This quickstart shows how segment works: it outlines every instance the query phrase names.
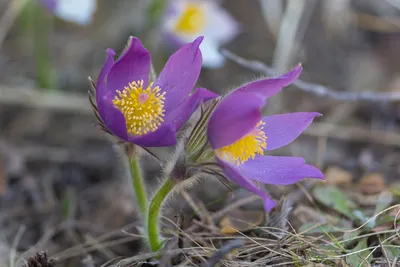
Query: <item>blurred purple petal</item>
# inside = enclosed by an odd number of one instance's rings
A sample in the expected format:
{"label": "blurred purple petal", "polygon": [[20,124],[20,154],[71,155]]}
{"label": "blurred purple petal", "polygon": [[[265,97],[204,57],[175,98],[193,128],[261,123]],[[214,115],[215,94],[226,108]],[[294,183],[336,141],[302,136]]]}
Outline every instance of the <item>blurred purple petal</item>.
{"label": "blurred purple petal", "polygon": [[130,41],[127,50],[123,54],[115,63],[110,70],[107,76],[108,93],[112,96],[117,95],[116,90],[122,91],[131,82],[143,80],[145,89],[147,86],[150,70],[150,66],[151,60],[149,52],[145,49],[139,39],[135,37],[130,37]]}
{"label": "blurred purple petal", "polygon": [[282,90],[282,88],[287,86],[294,82],[299,76],[302,70],[302,66],[299,65],[287,73],[277,78],[272,78],[259,80],[245,85],[237,89],[237,91],[244,92],[251,92],[260,94],[266,99],[274,95]]}
{"label": "blurred purple petal", "polygon": [[57,6],[57,0],[40,0],[40,1],[50,12],[54,12]]}
{"label": "blurred purple petal", "polygon": [[141,136],[132,137],[128,137],[130,142],[131,142],[137,145],[145,147],[162,147],[171,146],[176,144],[176,132],[173,125],[167,124],[163,124],[154,132],[149,133]]}
{"label": "blurred purple petal", "polygon": [[102,69],[101,70],[97,80],[96,87],[96,100],[98,105],[102,105],[100,100],[103,95],[107,92],[106,79],[106,77],[109,71],[113,65],[114,63],[114,58],[115,54],[114,50],[110,49],[107,49],[107,57]]}
{"label": "blurred purple petal", "polygon": [[270,184],[287,185],[296,183],[305,178],[309,178],[324,179],[324,176],[320,170],[313,166],[305,164],[304,159],[299,157],[290,157],[268,156],[257,156],[254,158],[237,167],[242,175],[248,177],[249,179],[258,181],[263,183]]}
{"label": "blurred purple petal", "polygon": [[128,138],[125,119],[123,115],[119,110],[115,108],[109,95],[106,94],[99,100],[98,109],[101,117],[105,125],[113,134],[124,140],[128,141]]}
{"label": "blurred purple petal", "polygon": [[183,102],[175,109],[170,112],[165,118],[165,124],[171,124],[175,125],[175,129],[178,131],[183,125],[191,116],[201,102],[206,102],[206,101],[220,96],[204,88],[198,88],[188,99]]}
{"label": "blurred purple petal", "polygon": [[269,198],[267,193],[258,187],[255,183],[248,179],[239,172],[237,168],[231,164],[227,162],[217,158],[217,161],[221,166],[228,179],[240,186],[253,193],[259,196],[263,199],[265,210],[268,212],[273,208],[275,207],[275,202]]}
{"label": "blurred purple petal", "polygon": [[240,139],[254,129],[261,119],[261,113],[260,108],[266,103],[260,95],[252,93],[238,92],[234,92],[222,100],[218,105],[211,116],[208,126],[208,137],[212,148],[217,149],[231,144]]}
{"label": "blurred purple petal", "polygon": [[286,145],[290,143],[294,140],[312,123],[313,119],[317,116],[321,116],[321,114],[316,112],[299,112],[297,113],[290,113],[267,116],[261,120],[265,123],[263,131],[264,131],[267,137],[267,145],[266,150],[271,150],[279,148]]}
{"label": "blurred purple petal", "polygon": [[183,101],[192,90],[200,74],[202,62],[202,56],[199,47],[204,37],[198,37],[196,40],[183,46],[170,57],[154,84],[154,86],[160,86],[161,90],[166,92],[165,109],[167,113],[173,109]]}

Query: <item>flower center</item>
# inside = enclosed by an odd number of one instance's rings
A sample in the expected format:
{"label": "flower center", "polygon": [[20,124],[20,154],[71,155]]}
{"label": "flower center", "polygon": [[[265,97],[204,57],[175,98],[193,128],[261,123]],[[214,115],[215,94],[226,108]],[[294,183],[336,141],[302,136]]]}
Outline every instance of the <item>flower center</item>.
{"label": "flower center", "polygon": [[205,14],[204,10],[200,4],[191,3],[187,3],[185,8],[177,22],[175,26],[175,31],[179,33],[186,34],[195,34],[202,30],[203,27],[204,29],[205,23]]}
{"label": "flower center", "polygon": [[164,108],[165,92],[160,92],[161,90],[159,86],[152,88],[153,83],[150,83],[146,89],[143,89],[143,80],[140,81],[129,83],[122,92],[117,90],[118,97],[117,95],[112,101],[115,107],[121,111],[125,117],[127,132],[134,135],[141,135],[156,131],[163,121],[164,113],[165,112]]}
{"label": "flower center", "polygon": [[267,145],[266,141],[267,137],[264,132],[263,129],[264,122],[260,121],[256,126],[250,133],[238,140],[234,143],[230,145],[220,148],[216,150],[217,155],[226,159],[237,165],[241,165],[242,164],[251,158],[254,159],[255,155],[258,154],[263,155],[263,151]]}

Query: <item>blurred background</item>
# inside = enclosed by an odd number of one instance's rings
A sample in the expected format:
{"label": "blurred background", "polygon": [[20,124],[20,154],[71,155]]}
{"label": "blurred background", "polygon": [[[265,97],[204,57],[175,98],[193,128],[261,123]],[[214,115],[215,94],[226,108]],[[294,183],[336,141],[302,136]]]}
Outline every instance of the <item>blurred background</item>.
{"label": "blurred background", "polygon": [[[107,48],[112,47],[118,54],[122,51],[130,35],[138,36],[151,53],[155,70],[159,73],[168,58],[182,42],[189,42],[193,36],[202,35],[215,41],[203,49],[203,56],[211,58],[204,65],[198,84],[218,93],[226,93],[243,83],[268,75],[224,58],[219,52],[225,49],[245,59],[261,61],[278,73],[282,73],[301,62],[304,69],[300,79],[308,83],[330,87],[333,92],[344,93],[338,100],[330,94],[320,95],[291,86],[269,101],[266,113],[306,111],[317,111],[324,114],[295,143],[277,152],[282,155],[293,155],[305,157],[307,161],[327,171],[328,182],[349,184],[366,195],[378,193],[399,183],[400,101],[400,0],[252,0],[246,1],[234,0],[216,1],[203,9],[185,10],[185,1],[139,0],[94,0],[82,7],[83,1],[72,1],[62,8],[39,0],[0,0],[0,266],[9,266],[11,251],[18,251],[14,259],[22,259],[42,249],[60,260],[60,266],[90,266],[83,263],[89,256],[97,265],[114,258],[135,255],[141,249],[137,237],[122,232],[121,228],[128,232],[137,234],[138,221],[122,158],[104,133],[98,129],[88,100],[89,76],[95,81],[104,62]],[[201,197],[206,204],[220,197],[222,191],[230,195],[223,185],[209,181],[191,190],[194,198]],[[143,161],[150,190],[158,183],[159,164],[148,158]],[[397,94],[397,100],[389,97],[379,101],[372,97],[365,101],[346,97],[348,92],[356,95],[364,92]],[[273,197],[277,199],[292,189],[285,187],[274,191]],[[185,201],[177,199],[170,206],[178,205],[182,210],[186,206]],[[362,187],[366,178],[368,187]],[[176,26],[181,21],[183,29]]]}

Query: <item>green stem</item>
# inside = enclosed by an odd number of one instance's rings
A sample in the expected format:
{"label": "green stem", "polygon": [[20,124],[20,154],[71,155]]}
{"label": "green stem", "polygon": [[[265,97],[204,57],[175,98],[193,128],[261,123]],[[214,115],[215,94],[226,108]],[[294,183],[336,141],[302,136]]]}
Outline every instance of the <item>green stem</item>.
{"label": "green stem", "polygon": [[131,173],[132,183],[135,194],[142,216],[146,216],[148,209],[148,201],[145,187],[143,181],[139,164],[138,157],[134,155],[129,158],[130,169]]}
{"label": "green stem", "polygon": [[33,40],[35,61],[36,73],[38,86],[49,90],[53,90],[56,86],[56,81],[54,73],[54,69],[52,68],[50,52],[49,35],[51,27],[51,18],[45,11],[43,7],[34,1],[27,6],[29,10],[28,15],[29,26],[31,31],[31,36]]}
{"label": "green stem", "polygon": [[162,245],[159,230],[159,215],[161,206],[167,196],[172,190],[176,183],[175,181],[169,178],[164,183],[152,199],[150,204],[148,216],[148,240],[150,244],[151,249],[155,252],[159,250]]}

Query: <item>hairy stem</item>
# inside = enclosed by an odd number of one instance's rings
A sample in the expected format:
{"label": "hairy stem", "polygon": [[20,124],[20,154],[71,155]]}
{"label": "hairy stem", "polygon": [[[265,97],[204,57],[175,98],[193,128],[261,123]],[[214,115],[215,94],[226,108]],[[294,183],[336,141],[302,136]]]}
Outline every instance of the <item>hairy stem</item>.
{"label": "hairy stem", "polygon": [[175,185],[177,183],[173,179],[169,178],[164,183],[157,192],[152,199],[150,204],[148,216],[148,229],[147,227],[148,235],[148,240],[150,244],[151,249],[155,252],[159,250],[162,245],[161,241],[161,237],[159,229],[159,216],[161,206],[164,201]]}
{"label": "hairy stem", "polygon": [[133,189],[135,193],[140,210],[141,214],[145,217],[147,213],[148,209],[148,201],[145,186],[142,178],[138,157],[135,155],[133,155],[129,157],[129,162],[132,181]]}

